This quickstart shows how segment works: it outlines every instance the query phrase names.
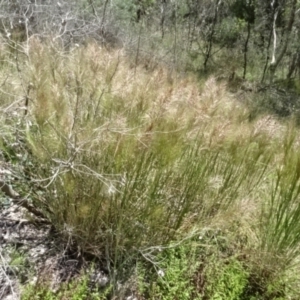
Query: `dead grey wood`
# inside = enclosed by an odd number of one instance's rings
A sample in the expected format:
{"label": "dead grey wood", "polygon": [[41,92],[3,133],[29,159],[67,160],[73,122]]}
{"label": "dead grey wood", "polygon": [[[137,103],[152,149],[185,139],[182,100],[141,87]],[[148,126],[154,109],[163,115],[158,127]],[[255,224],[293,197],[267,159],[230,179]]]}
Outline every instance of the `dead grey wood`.
{"label": "dead grey wood", "polygon": [[7,196],[11,198],[14,198],[19,197],[19,194],[13,190],[14,189],[10,186],[12,185],[10,185],[5,182],[0,180],[0,188],[3,193]]}
{"label": "dead grey wood", "polygon": [[45,215],[39,210],[30,204],[27,199],[22,198],[17,192],[15,192],[11,186],[5,182],[0,180],[0,188],[3,193],[7,196],[12,199],[14,203],[23,207],[37,217],[41,218],[46,220]]}

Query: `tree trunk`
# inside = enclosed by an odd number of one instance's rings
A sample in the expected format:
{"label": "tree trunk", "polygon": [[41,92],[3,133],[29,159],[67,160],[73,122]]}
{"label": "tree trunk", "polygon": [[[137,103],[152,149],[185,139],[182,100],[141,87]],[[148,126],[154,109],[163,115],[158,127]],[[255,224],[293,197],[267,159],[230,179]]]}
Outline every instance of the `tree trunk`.
{"label": "tree trunk", "polygon": [[[283,42],[283,45],[280,52],[279,53],[277,59],[276,58],[276,45],[274,42],[273,57],[271,63],[269,67],[270,73],[270,83],[272,83],[278,66],[282,60],[287,50],[288,45],[290,40],[290,34],[291,34],[295,18],[296,10],[297,0],[293,0],[292,3],[291,7],[291,11],[288,23],[286,30],[285,38]],[[277,28],[273,28],[273,29],[275,33]],[[274,38],[274,40],[276,36],[276,32],[275,34]]]}

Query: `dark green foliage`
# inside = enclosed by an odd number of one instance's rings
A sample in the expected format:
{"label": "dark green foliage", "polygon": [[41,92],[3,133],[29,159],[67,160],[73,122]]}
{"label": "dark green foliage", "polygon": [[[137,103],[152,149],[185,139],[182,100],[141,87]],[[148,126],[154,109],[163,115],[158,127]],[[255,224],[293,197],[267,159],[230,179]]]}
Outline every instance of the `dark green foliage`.
{"label": "dark green foliage", "polygon": [[254,24],[255,20],[255,9],[254,0],[236,0],[232,5],[230,8],[236,18],[245,20],[247,22]]}

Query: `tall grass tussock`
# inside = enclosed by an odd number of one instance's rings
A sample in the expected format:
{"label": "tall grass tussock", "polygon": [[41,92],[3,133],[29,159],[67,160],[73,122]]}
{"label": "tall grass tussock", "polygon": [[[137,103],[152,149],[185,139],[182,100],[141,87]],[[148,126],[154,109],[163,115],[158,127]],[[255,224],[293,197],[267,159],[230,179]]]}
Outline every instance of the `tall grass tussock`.
{"label": "tall grass tussock", "polygon": [[[149,72],[141,66],[132,66],[123,50],[107,50],[92,42],[64,51],[52,43],[32,38],[27,44],[25,53],[12,60],[8,48],[6,54],[2,54],[0,68],[1,104],[1,151],[15,163],[22,162],[30,176],[30,185],[33,191],[28,199],[42,211],[68,246],[82,254],[87,253],[104,261],[113,282],[125,281],[133,276],[139,299],[180,299],[298,299],[296,274],[299,269],[300,215],[299,201],[300,185],[300,162],[298,130],[292,119],[283,121],[266,114],[249,121],[249,110],[235,95],[229,92],[225,83],[213,77],[201,82],[192,76],[176,74],[161,66]],[[23,157],[14,156],[13,143],[16,139],[22,148]],[[24,96],[30,84],[28,112],[24,117]],[[121,293],[116,288],[113,293]]]}

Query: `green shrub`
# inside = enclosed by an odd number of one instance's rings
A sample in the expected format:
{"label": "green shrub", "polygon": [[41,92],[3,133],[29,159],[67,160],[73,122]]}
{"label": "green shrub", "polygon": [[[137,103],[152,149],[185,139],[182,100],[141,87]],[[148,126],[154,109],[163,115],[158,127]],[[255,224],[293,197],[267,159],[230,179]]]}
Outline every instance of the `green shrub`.
{"label": "green shrub", "polygon": [[182,299],[201,299],[192,283],[193,275],[200,263],[196,254],[196,249],[192,244],[188,242],[173,248],[166,249],[159,253],[156,258],[158,263],[155,269],[155,272],[152,276],[148,289],[144,294],[148,295],[149,299],[161,299],[165,300]]}
{"label": "green shrub", "polygon": [[89,288],[87,276],[84,275],[79,278],[75,279],[68,283],[62,283],[58,292],[53,292],[47,283],[41,283],[37,282],[36,284],[27,284],[24,288],[20,298],[23,300],[71,300],[102,300],[107,299],[107,295],[110,293],[111,289],[109,286],[102,291],[93,291]]}
{"label": "green shrub", "polygon": [[239,261],[231,257],[228,261],[223,261],[216,260],[213,265],[211,261],[207,267],[206,275],[208,283],[206,289],[210,299],[217,300],[229,299],[227,300],[240,300],[248,281],[248,273]]}

